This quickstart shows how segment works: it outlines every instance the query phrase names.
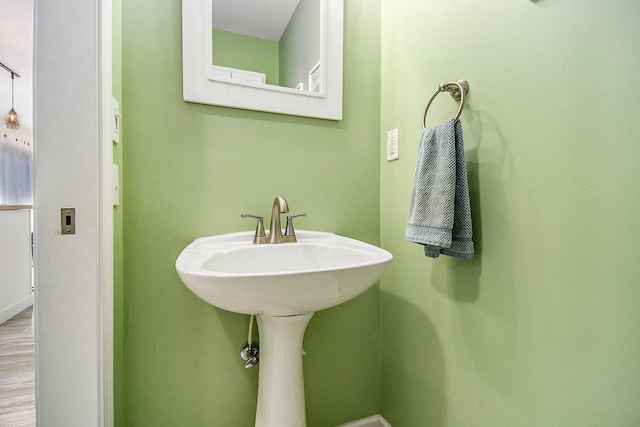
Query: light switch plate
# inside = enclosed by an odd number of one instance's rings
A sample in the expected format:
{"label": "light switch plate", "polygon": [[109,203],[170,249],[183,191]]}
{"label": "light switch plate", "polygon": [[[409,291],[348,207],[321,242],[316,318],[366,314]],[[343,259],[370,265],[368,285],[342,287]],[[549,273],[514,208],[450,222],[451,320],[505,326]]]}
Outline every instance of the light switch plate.
{"label": "light switch plate", "polygon": [[75,224],[75,208],[61,208],[61,235],[71,235],[76,233]]}
{"label": "light switch plate", "polygon": [[399,136],[398,127],[386,133],[387,135],[387,161],[397,160],[399,157]]}

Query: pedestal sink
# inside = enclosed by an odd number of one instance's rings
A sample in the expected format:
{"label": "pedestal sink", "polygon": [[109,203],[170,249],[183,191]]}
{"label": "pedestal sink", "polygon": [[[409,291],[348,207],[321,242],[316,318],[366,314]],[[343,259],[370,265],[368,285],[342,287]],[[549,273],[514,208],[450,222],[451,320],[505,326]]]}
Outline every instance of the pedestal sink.
{"label": "pedestal sink", "polygon": [[176,268],[181,279],[192,292],[208,303],[225,310],[256,316],[261,337],[258,398],[255,427],[301,427],[306,425],[302,365],[302,342],[305,329],[314,312],[338,305],[359,295],[372,286],[386,269],[393,257],[389,252],[373,245],[330,233],[298,230],[296,243],[268,244],[252,244],[253,232],[244,232],[199,238],[184,249],[176,261]]}

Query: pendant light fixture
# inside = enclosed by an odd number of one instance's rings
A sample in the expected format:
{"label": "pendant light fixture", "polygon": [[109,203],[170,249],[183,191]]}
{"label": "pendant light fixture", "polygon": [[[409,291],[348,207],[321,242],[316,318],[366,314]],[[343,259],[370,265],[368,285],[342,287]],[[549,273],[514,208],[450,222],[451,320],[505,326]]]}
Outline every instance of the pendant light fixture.
{"label": "pendant light fixture", "polygon": [[0,66],[11,74],[11,110],[6,114],[5,121],[7,128],[14,129],[18,129],[20,125],[19,117],[14,108],[14,78],[17,77],[19,78],[20,76],[12,70],[0,62]]}

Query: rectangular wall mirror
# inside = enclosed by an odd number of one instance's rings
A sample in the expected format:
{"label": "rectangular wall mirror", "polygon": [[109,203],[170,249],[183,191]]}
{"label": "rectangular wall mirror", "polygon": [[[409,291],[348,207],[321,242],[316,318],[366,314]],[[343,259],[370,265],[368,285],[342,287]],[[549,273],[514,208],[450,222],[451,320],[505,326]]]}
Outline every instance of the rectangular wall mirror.
{"label": "rectangular wall mirror", "polygon": [[183,0],[183,97],[184,101],[334,120],[342,120],[343,0],[276,0],[269,2],[262,0],[246,0],[230,2],[226,0]]}

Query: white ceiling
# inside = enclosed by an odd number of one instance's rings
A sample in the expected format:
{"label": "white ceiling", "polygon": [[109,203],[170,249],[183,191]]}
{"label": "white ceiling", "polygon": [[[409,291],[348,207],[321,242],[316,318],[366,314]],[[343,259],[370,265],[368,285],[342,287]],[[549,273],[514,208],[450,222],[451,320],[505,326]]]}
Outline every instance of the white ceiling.
{"label": "white ceiling", "polygon": [[[21,77],[14,80],[14,107],[20,118],[22,128],[33,129],[32,80],[33,82],[32,63],[33,49],[32,0],[0,0],[0,62],[10,68]],[[11,106],[11,74],[0,67],[0,117],[3,121]]]}
{"label": "white ceiling", "polygon": [[213,0],[213,27],[219,29],[274,41],[279,41],[288,23],[300,0]]}

